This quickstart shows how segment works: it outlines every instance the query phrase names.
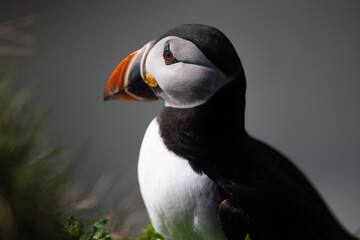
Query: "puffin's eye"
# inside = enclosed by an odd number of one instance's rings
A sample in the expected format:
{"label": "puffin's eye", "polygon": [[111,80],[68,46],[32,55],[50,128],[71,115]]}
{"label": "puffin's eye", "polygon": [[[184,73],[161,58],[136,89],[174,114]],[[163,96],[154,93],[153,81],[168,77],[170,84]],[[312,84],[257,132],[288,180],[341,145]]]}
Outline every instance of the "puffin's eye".
{"label": "puffin's eye", "polygon": [[170,45],[167,41],[165,44],[163,55],[164,60],[166,65],[169,65],[177,62],[177,61],[174,56],[170,49]]}
{"label": "puffin's eye", "polygon": [[174,60],[175,59],[171,51],[169,50],[165,50],[163,54],[164,59],[166,62],[170,62]]}

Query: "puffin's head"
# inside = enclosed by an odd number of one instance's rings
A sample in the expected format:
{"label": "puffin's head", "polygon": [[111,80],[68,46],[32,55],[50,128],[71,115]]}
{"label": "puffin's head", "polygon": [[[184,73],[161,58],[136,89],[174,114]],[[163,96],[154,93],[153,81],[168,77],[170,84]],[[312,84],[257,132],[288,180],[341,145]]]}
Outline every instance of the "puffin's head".
{"label": "puffin's head", "polygon": [[[160,98],[164,100],[166,106],[178,108],[187,108],[197,106],[203,104],[217,92],[220,88],[236,79],[240,79],[245,82],[244,72],[239,58],[233,46],[223,33],[213,27],[195,24],[182,25],[167,32],[156,40],[148,43],[141,49],[131,54],[120,63],[110,78],[105,90],[104,96],[104,100],[116,99],[125,100],[150,101]],[[240,84],[245,87],[246,84]]]}

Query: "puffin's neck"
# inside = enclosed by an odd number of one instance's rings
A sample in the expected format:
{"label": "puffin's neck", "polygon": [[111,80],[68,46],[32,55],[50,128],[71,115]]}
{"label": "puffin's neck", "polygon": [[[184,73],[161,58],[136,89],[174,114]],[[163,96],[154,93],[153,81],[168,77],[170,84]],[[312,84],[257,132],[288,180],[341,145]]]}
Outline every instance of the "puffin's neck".
{"label": "puffin's neck", "polygon": [[165,107],[159,115],[157,119],[160,127],[160,134],[167,148],[176,154],[188,160],[195,170],[199,172],[198,166],[194,167],[192,163],[197,162],[201,159],[210,157],[204,155],[213,154],[207,150],[227,144],[232,146],[240,137],[246,135],[244,127],[245,93],[245,88],[243,79],[236,79],[225,86],[220,90],[204,104],[193,108],[180,109],[180,108]]}

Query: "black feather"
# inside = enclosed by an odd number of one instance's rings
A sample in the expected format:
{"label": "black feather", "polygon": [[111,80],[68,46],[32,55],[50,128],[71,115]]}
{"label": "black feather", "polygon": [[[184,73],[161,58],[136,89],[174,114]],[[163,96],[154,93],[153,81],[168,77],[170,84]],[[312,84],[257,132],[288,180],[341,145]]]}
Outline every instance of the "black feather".
{"label": "black feather", "polygon": [[[314,188],[294,165],[278,152],[261,142],[249,136],[244,129],[243,109],[244,101],[238,93],[242,91],[238,80],[227,85],[205,104],[191,109],[178,109],[165,107],[158,118],[161,136],[168,149],[183,158],[188,160],[193,169],[199,174],[204,173],[217,183],[225,199],[229,199],[233,207],[250,218],[256,224],[249,226],[247,220],[238,226],[226,227],[227,231],[233,228],[234,233],[225,232],[229,239],[239,239],[238,232],[249,233],[252,239],[305,239],[332,240],[351,239],[334,218]],[[237,219],[236,215],[231,217]]]}
{"label": "black feather", "polygon": [[[329,240],[343,240],[354,239],[338,223],[314,188],[299,170],[281,154],[272,148],[248,135],[244,128],[245,93],[246,85],[245,76],[240,62],[235,51],[227,38],[216,29],[201,25],[184,25],[166,33],[161,38],[169,35],[182,37],[195,43],[214,64],[227,74],[234,76],[235,80],[226,85],[204,104],[193,108],[181,109],[165,107],[157,118],[160,128],[160,134],[167,148],[179,156],[188,160],[194,171],[200,174],[205,174],[217,184],[225,202],[219,205],[219,216],[224,232],[228,239],[240,239],[249,232],[252,240],[273,239],[301,240],[306,239]],[[221,53],[226,53],[226,58]]]}
{"label": "black feather", "polygon": [[155,42],[155,43],[164,38],[168,36],[175,36],[192,42],[206,55],[209,60],[223,72],[228,75],[233,75],[236,71],[242,71],[240,59],[237,54],[235,49],[231,43],[228,39],[222,32],[215,28],[206,25],[196,24],[184,24],[168,31],[159,37]]}

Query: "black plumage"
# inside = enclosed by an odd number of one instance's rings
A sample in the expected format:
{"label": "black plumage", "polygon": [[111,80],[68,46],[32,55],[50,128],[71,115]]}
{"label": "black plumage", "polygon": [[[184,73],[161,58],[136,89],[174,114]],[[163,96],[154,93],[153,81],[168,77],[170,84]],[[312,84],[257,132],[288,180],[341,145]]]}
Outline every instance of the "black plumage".
{"label": "black plumage", "polygon": [[217,66],[220,70],[228,75],[232,75],[236,72],[241,71],[243,72],[240,59],[237,54],[235,49],[231,43],[225,35],[220,31],[215,28],[206,25],[196,24],[185,24],[168,31],[155,40],[154,44],[160,40],[168,36],[175,36],[193,42],[206,56],[211,62]]}
{"label": "black plumage", "polygon": [[165,107],[157,119],[159,123],[161,136],[168,149],[187,160],[195,171],[200,174],[205,174],[216,183],[223,197],[224,202],[220,203],[218,211],[221,224],[227,239],[244,239],[248,232],[253,240],[266,239],[296,239],[338,240],[355,239],[346,232],[334,217],[315,189],[298,169],[287,159],[281,154],[264,143],[249,136],[244,127],[245,94],[246,84],[243,68],[235,50],[228,39],[217,29],[201,25],[184,25],[162,35],[160,39],[166,36],[177,36],[193,42],[218,68],[235,79],[221,89],[204,104],[191,108],[179,108]]}

